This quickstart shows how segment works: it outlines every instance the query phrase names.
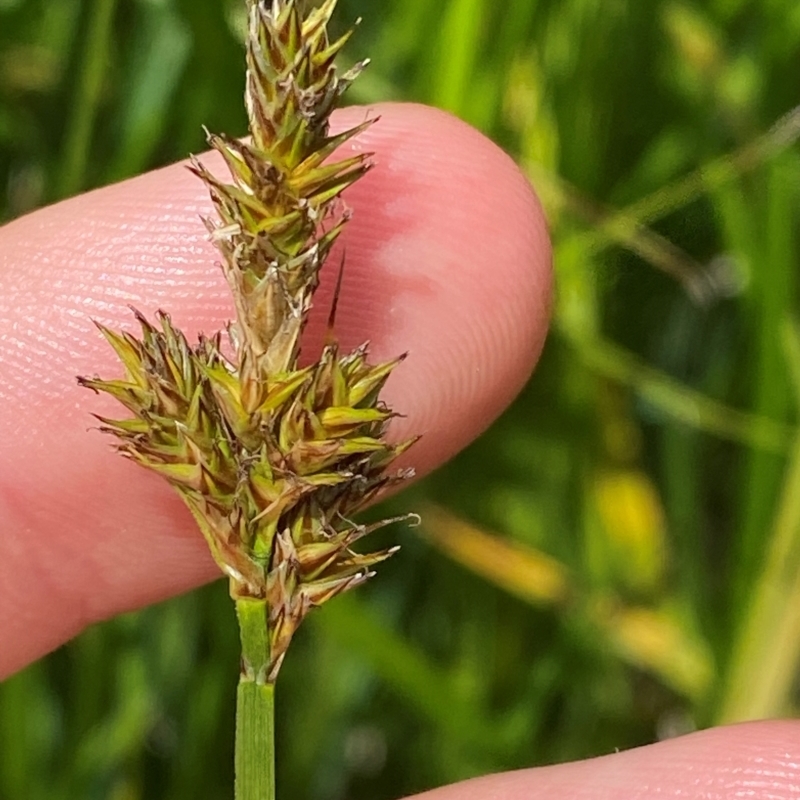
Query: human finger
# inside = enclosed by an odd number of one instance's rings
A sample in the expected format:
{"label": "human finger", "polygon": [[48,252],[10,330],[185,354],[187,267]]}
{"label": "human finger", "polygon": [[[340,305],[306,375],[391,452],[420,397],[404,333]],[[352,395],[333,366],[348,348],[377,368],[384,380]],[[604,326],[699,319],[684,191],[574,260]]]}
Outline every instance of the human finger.
{"label": "human finger", "polygon": [[548,800],[552,798],[574,798],[578,800],[646,800],[650,798],[702,798],[706,800],[796,800],[800,795],[800,721],[761,721],[707,730],[648,746],[584,761],[521,771],[477,779],[419,795],[415,800]]}
{"label": "human finger", "polygon": [[[162,307],[187,334],[217,331],[232,315],[231,301],[198,215],[211,212],[204,187],[179,164],[32,213],[0,229],[0,531],[0,677],[58,645],[92,622],[181,592],[216,575],[216,570],[184,507],[161,480],[112,454],[107,439],[91,431],[89,411],[114,416],[119,410],[108,397],[94,397],[75,384],[76,374],[117,375],[116,358],[90,323],[91,317],[114,328],[131,326],[130,303],[148,315]],[[351,146],[375,153],[376,168],[346,195],[355,215],[344,237],[346,268],[336,326],[344,348],[370,339],[375,360],[411,352],[387,385],[386,399],[402,415],[392,435],[425,434],[406,460],[424,473],[456,452],[488,425],[517,392],[533,366],[544,338],[550,285],[549,248],[541,212],[527,184],[509,158],[477,132],[448,115],[421,106],[391,105],[341,111],[336,126],[351,126],[373,113],[382,118]],[[326,271],[307,345],[319,338],[336,268]]]}

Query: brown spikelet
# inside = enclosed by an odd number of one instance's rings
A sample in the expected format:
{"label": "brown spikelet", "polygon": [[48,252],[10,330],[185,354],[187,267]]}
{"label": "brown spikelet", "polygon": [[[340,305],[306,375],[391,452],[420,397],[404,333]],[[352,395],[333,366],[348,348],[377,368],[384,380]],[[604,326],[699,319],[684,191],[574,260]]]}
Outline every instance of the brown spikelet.
{"label": "brown spikelet", "polygon": [[268,680],[274,681],[291,637],[308,610],[370,578],[373,566],[393,553],[393,549],[366,555],[353,552],[352,545],[372,530],[353,522],[351,517],[391,484],[408,478],[409,472],[387,472],[395,458],[413,443],[389,444],[384,436],[393,413],[378,399],[383,385],[400,360],[370,365],[366,346],[343,355],[332,338],[315,365],[298,367],[299,344],[322,266],[349,218],[338,196],[370,168],[368,155],[337,159],[336,150],[372,122],[331,137],[328,115],[364,64],[340,75],[333,61],[351,34],[331,42],[326,29],[337,0],[304,14],[296,0],[250,0],[246,97],[250,132],[249,142],[209,133],[209,145],[223,156],[231,175],[230,182],[222,182],[195,159],[190,167],[208,186],[217,218],[205,220],[235,302],[236,318],[229,331],[235,355],[229,359],[222,353],[219,334],[192,345],[161,311],[153,325],[137,312],[141,337],[100,328],[125,368],[123,379],[79,379],[84,386],[113,395],[130,413],[120,420],[101,419],[104,431],[115,434],[121,454],[166,478],[189,507],[222,571],[229,577],[233,597],[267,600],[270,649]]}

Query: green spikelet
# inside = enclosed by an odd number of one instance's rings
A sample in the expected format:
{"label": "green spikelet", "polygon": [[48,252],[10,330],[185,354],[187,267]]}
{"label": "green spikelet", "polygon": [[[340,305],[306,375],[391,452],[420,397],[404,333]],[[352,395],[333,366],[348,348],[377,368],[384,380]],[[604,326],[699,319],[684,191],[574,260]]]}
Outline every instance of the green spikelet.
{"label": "green spikelet", "polygon": [[166,478],[189,507],[221,569],[229,578],[234,599],[263,601],[266,607],[268,655],[256,668],[258,681],[274,682],[291,637],[308,610],[372,577],[372,567],[394,551],[358,555],[351,546],[372,529],[353,523],[350,518],[390,484],[407,478],[409,472],[387,472],[394,459],[412,443],[388,444],[384,436],[392,413],[379,399],[380,390],[399,360],[371,366],[365,347],[342,356],[331,336],[316,365],[298,367],[299,344],[322,266],[349,217],[338,196],[371,167],[367,155],[335,160],[336,149],[371,123],[335,136],[329,134],[329,114],[364,64],[340,76],[333,62],[350,35],[331,43],[326,29],[337,0],[329,0],[304,15],[295,0],[249,1],[246,100],[251,136],[246,143],[210,133],[209,144],[225,158],[232,182],[219,181],[196,159],[190,167],[208,186],[219,219],[204,221],[222,257],[222,269],[235,300],[236,320],[229,328],[234,358],[223,356],[220,334],[191,346],[162,311],[155,326],[137,313],[142,337],[100,329],[123,363],[126,375],[120,380],[79,379],[84,386],[113,395],[131,414],[123,420],[102,419],[103,430],[115,434],[122,454]]}

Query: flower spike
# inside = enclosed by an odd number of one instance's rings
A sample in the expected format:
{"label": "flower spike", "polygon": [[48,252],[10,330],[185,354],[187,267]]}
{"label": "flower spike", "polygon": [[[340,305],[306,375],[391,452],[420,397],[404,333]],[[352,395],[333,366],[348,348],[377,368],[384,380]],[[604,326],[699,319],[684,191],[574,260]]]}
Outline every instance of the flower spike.
{"label": "flower spike", "polygon": [[335,151],[373,122],[331,136],[329,115],[364,64],[342,75],[333,62],[351,34],[332,42],[327,28],[337,0],[328,0],[307,13],[297,0],[249,0],[246,97],[250,138],[243,141],[208,133],[209,146],[221,154],[231,177],[222,181],[195,158],[189,167],[207,186],[217,216],[204,220],[211,239],[221,255],[222,272],[233,295],[237,319],[228,327],[234,354],[222,350],[220,333],[191,345],[165,312],[157,312],[154,325],[137,312],[140,337],[99,328],[125,367],[121,380],[79,379],[83,386],[115,396],[129,414],[117,420],[102,418],[102,430],[114,435],[121,454],[165,478],[188,506],[221,569],[229,578],[232,597],[264,604],[267,646],[263,665],[247,663],[245,671],[270,683],[275,679],[292,636],[310,609],[372,577],[372,567],[394,553],[393,549],[363,556],[350,549],[368,530],[349,519],[388,486],[409,477],[410,471],[386,472],[411,442],[390,444],[385,436],[393,413],[378,397],[383,385],[400,360],[370,365],[366,346],[343,355],[331,334],[316,364],[299,366],[300,343],[322,267],[350,217],[339,196],[372,167],[367,153],[337,159]]}

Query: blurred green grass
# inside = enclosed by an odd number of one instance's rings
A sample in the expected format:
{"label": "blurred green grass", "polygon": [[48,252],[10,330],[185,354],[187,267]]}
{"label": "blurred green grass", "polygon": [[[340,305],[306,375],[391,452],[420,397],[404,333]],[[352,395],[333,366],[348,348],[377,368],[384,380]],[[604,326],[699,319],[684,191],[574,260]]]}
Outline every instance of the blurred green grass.
{"label": "blurred green grass", "polygon": [[[374,64],[353,90],[353,102],[401,99],[435,103],[476,125],[514,155],[540,191],[551,221],[558,286],[553,328],[539,371],[510,410],[471,448],[392,505],[428,509],[421,530],[385,534],[405,546],[372,586],[315,614],[286,660],[279,702],[279,785],[282,796],[315,800],[382,800],[480,773],[604,753],[717,722],[798,713],[800,642],[800,341],[795,323],[800,252],[800,119],[782,117],[800,102],[800,7],[792,0],[506,0],[342,0],[339,24],[365,17],[348,55],[370,54]],[[241,3],[233,0],[0,0],[0,220],[203,149],[202,127],[242,132]],[[0,798],[6,800],[230,797],[236,630],[222,583],[98,627],[0,686]]]}

